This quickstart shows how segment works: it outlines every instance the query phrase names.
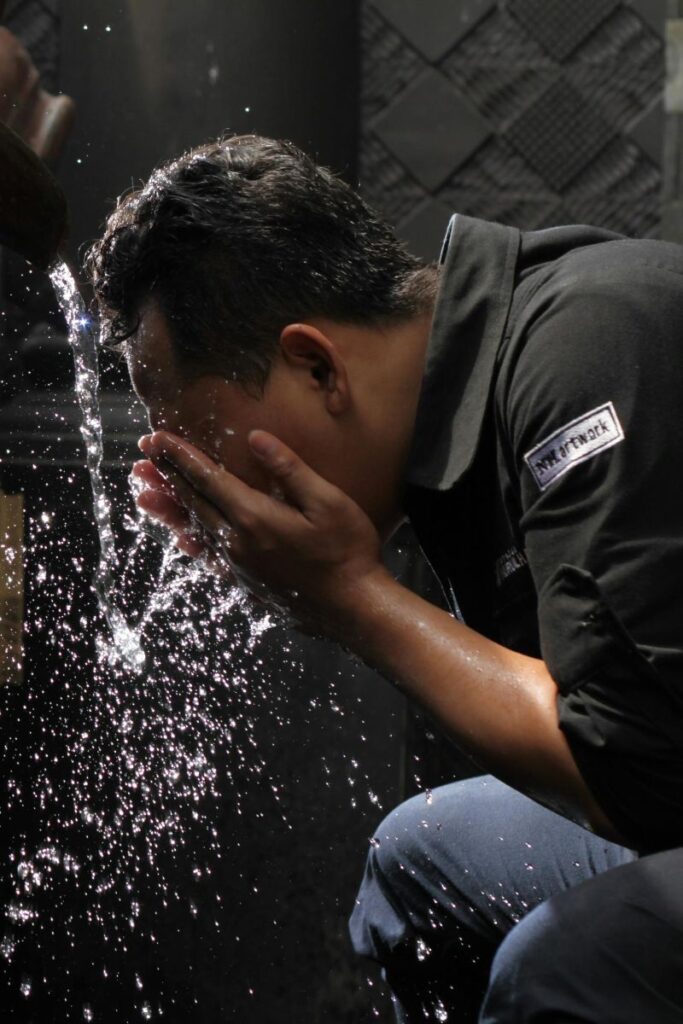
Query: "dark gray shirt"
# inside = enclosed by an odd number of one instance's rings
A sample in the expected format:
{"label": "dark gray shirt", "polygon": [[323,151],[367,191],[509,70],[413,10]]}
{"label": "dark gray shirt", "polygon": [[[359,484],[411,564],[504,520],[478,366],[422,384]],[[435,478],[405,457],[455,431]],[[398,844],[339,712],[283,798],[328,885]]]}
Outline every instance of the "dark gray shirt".
{"label": "dark gray shirt", "polygon": [[457,215],[451,223],[444,250],[440,291],[428,353],[406,496],[408,513],[426,554],[450,598],[453,610],[474,628],[508,647],[543,658],[558,686],[559,721],[581,771],[598,801],[635,848],[645,851],[683,844],[683,247],[650,240],[631,240],[589,227],[567,227],[529,233]]}

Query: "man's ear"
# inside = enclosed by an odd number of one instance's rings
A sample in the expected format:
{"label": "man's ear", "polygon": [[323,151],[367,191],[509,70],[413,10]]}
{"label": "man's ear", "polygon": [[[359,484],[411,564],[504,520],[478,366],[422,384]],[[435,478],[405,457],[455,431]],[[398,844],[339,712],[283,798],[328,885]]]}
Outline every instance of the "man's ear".
{"label": "man's ear", "polygon": [[280,337],[280,346],[283,358],[291,368],[306,374],[308,386],[320,391],[324,397],[328,410],[335,415],[345,411],[348,407],[350,399],[350,389],[347,368],[339,350],[332,339],[317,328],[309,324],[289,324],[282,331]]}

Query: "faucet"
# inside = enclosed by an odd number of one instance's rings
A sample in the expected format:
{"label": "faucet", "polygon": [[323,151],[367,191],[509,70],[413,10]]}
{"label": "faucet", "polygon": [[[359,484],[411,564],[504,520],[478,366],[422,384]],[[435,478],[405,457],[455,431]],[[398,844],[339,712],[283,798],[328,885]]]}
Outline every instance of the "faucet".
{"label": "faucet", "polygon": [[13,130],[0,122],[0,244],[7,245],[41,270],[47,270],[60,253],[68,234],[68,214],[66,197],[61,187],[47,166]]}
{"label": "faucet", "polygon": [[[63,191],[47,166],[54,164],[71,127],[74,111],[73,99],[63,95],[53,97],[41,87],[39,74],[24,46],[6,27],[0,25],[0,242],[19,253],[41,270],[46,270],[58,255],[67,235],[67,203]],[[6,5],[0,0],[0,19]]]}

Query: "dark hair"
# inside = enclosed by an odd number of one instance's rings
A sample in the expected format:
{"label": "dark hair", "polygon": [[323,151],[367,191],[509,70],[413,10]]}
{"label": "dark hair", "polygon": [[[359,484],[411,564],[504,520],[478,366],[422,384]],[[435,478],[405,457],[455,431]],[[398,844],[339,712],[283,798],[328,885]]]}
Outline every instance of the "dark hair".
{"label": "dark hair", "polygon": [[282,329],[287,323],[318,315],[346,323],[385,323],[406,319],[427,309],[433,297],[435,272],[410,255],[385,222],[348,185],[289,142],[241,135],[202,146],[157,169],[144,187],[122,197],[107,222],[103,236],[91,248],[85,259],[103,320],[104,336],[110,344],[120,344],[136,332],[142,301],[152,294],[167,317],[176,353],[186,367],[198,370],[219,368],[244,385],[264,386]]}

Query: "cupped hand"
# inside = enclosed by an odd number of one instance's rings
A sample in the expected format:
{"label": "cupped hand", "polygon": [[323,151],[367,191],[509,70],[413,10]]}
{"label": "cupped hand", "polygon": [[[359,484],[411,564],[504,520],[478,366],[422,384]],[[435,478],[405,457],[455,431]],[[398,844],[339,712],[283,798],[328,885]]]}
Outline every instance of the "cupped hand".
{"label": "cupped hand", "polygon": [[314,472],[290,449],[271,434],[254,430],[249,436],[249,444],[271,484],[271,494],[251,487],[188,442],[163,430],[141,440],[140,446],[149,461],[139,464],[135,474],[147,484],[137,503],[174,532],[178,538],[192,538],[192,524],[199,523],[214,554],[259,598],[267,593],[279,607],[284,607],[299,621],[334,635],[335,613],[341,613],[354,599],[354,591],[369,579],[387,573],[380,560],[380,537],[368,516],[349,496]]}
{"label": "cupped hand", "polygon": [[134,463],[131,473],[135,492],[135,501],[138,508],[146,515],[169,530],[179,550],[192,557],[197,557],[207,552],[206,541],[200,538],[188,512],[174,497],[171,484],[164,477],[150,460],[142,460]]}

